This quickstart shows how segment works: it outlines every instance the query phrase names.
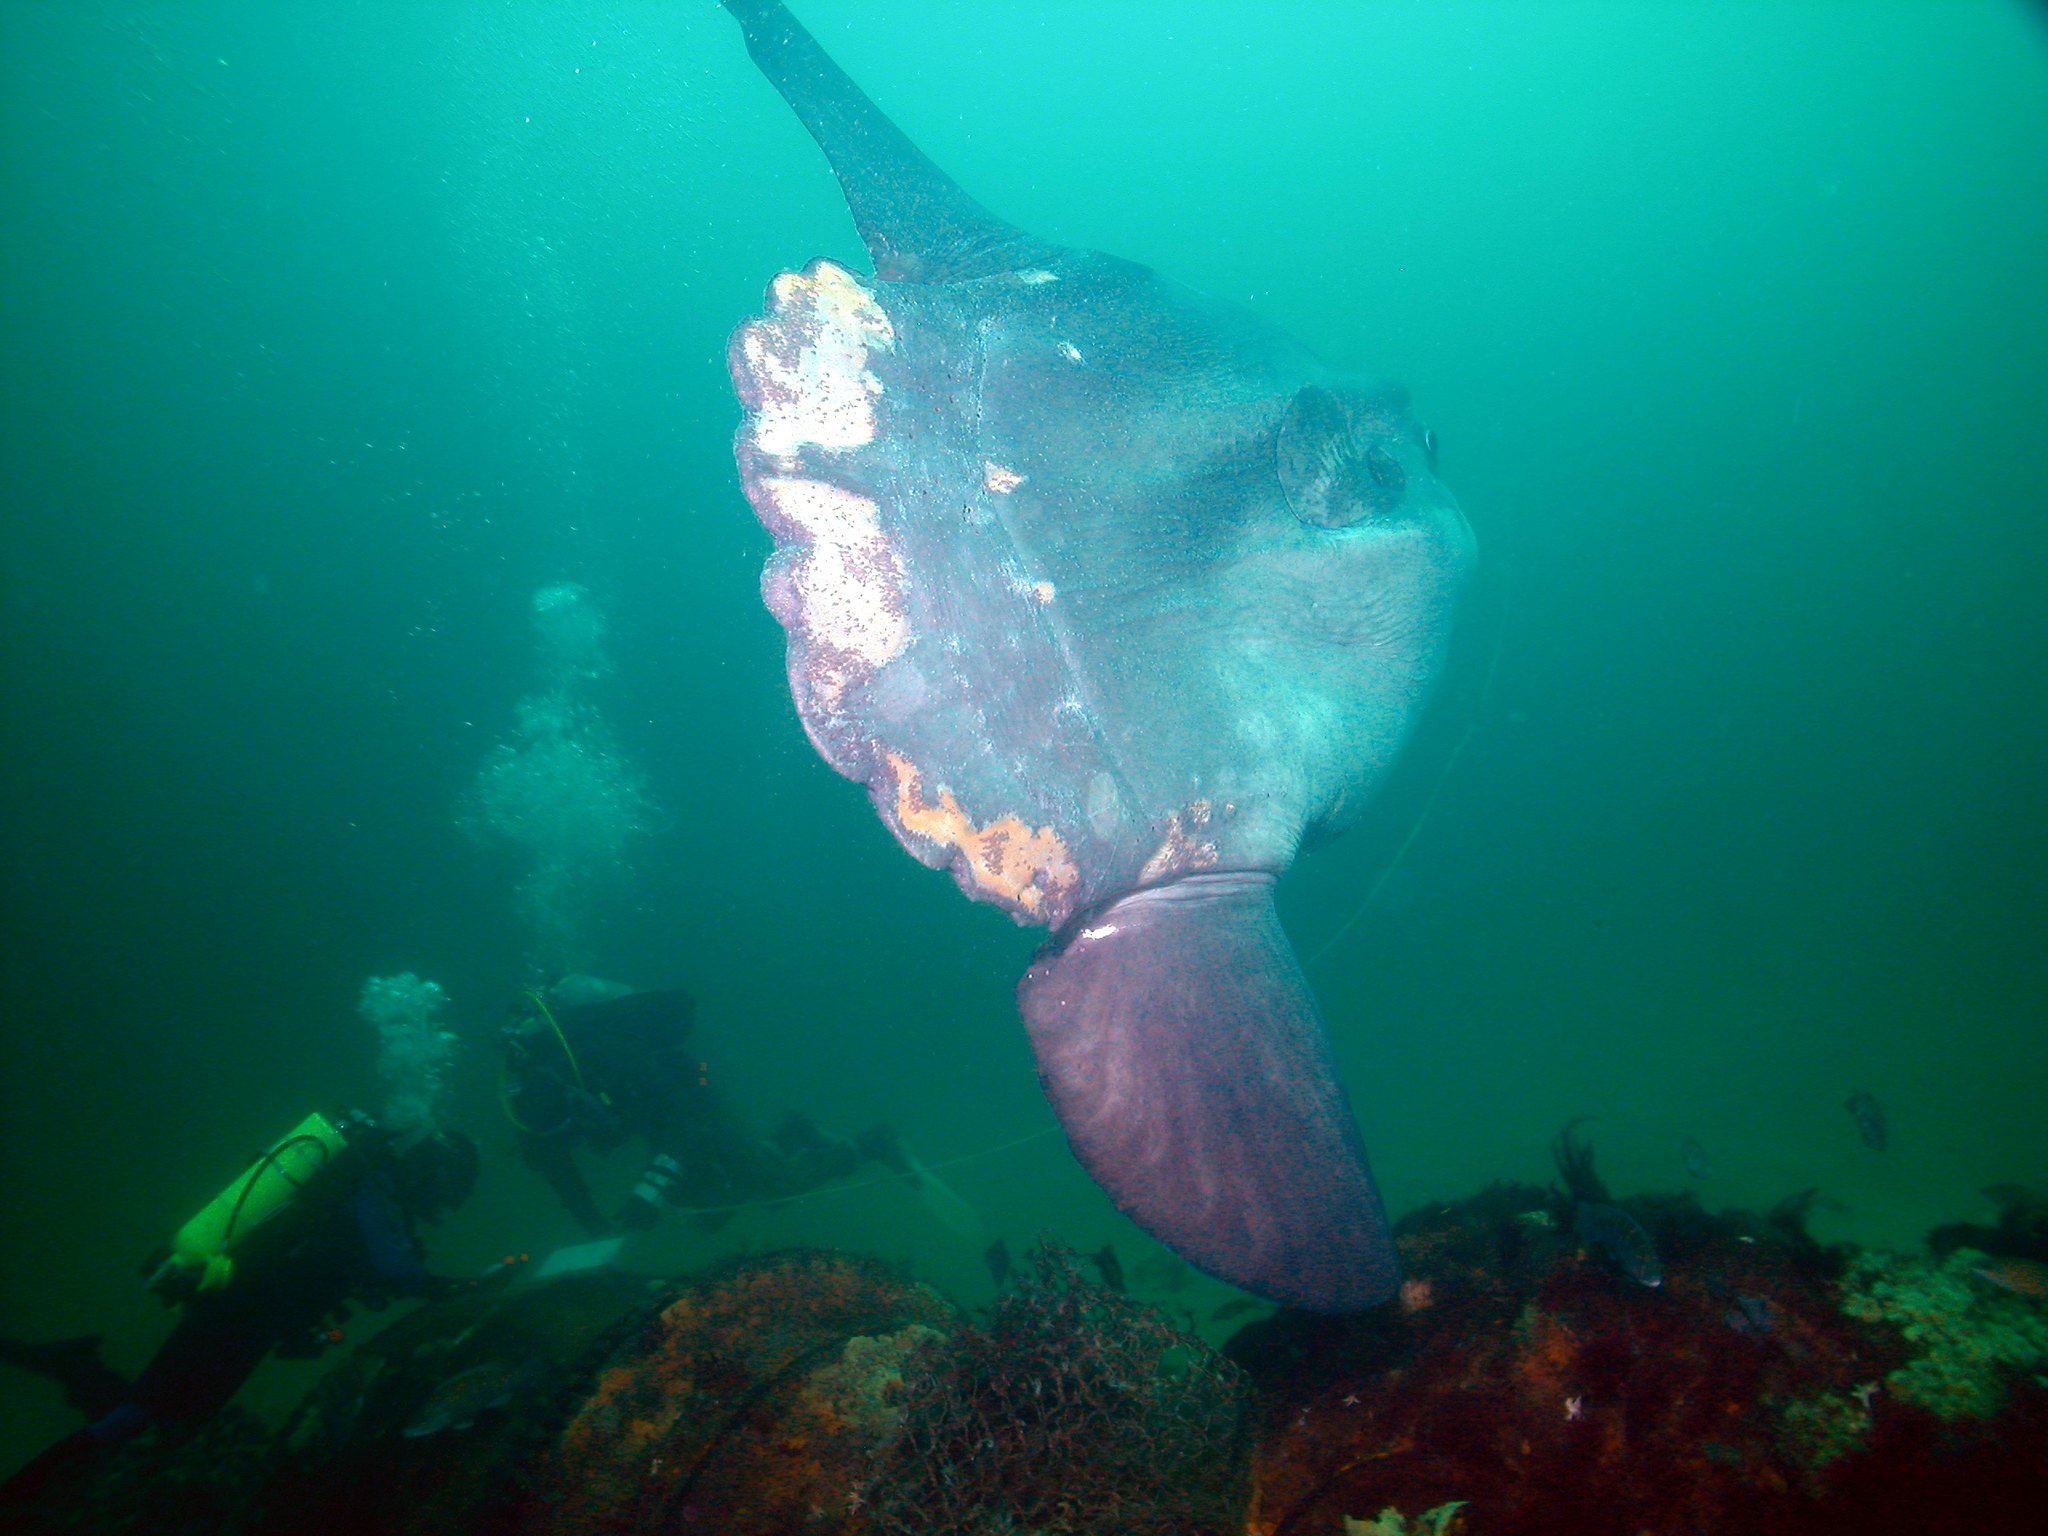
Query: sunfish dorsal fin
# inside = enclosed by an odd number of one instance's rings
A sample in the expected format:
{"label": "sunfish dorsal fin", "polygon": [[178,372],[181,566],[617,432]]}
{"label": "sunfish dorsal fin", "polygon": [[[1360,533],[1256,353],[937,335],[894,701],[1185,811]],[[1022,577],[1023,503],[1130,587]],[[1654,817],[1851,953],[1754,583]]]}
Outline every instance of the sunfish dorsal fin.
{"label": "sunfish dorsal fin", "polygon": [[741,27],[750,55],[824,151],[880,278],[891,281],[953,282],[1047,264],[1060,250],[991,215],[925,155],[832,60],[779,0],[722,0]]}

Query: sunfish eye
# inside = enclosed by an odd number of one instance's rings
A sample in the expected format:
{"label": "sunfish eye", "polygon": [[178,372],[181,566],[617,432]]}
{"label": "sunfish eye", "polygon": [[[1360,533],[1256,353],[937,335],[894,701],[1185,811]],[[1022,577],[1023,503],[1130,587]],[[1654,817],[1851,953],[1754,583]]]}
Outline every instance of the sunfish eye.
{"label": "sunfish eye", "polygon": [[1276,447],[1276,473],[1290,509],[1306,524],[1327,529],[1348,528],[1365,518],[1389,512],[1401,503],[1407,474],[1396,455],[1369,439],[1386,435],[1386,427],[1369,405],[1312,384],[1296,393],[1281,424]]}
{"label": "sunfish eye", "polygon": [[1423,446],[1428,463],[1432,471],[1436,470],[1438,457],[1438,438],[1433,428],[1426,428],[1423,433]]}

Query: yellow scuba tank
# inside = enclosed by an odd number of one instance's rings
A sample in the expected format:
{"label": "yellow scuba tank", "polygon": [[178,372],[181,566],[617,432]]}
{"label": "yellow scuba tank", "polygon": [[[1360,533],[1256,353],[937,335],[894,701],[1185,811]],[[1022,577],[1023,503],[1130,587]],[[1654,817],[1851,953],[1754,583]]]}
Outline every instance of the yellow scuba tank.
{"label": "yellow scuba tank", "polygon": [[348,1148],[347,1137],[328,1117],[315,1111],[275,1144],[180,1228],[172,1242],[171,1253],[149,1282],[152,1289],[180,1295],[215,1290],[227,1284],[233,1274],[233,1250],[239,1241],[285,1208]]}

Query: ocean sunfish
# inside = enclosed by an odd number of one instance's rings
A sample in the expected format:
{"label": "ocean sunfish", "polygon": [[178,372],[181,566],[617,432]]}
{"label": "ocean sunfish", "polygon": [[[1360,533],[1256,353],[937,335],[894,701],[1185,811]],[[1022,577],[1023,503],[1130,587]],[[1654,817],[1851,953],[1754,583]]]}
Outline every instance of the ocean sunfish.
{"label": "ocean sunfish", "polygon": [[773,280],[764,314],[737,328],[728,359],[745,414],[735,448],[744,491],[775,542],[762,590],[787,635],[790,688],[809,737],[831,767],[866,786],[877,811],[910,853],[1052,938],[1022,981],[1019,1000],[1045,1090],[1076,1154],[1125,1214],[1197,1267],[1278,1303],[1333,1312],[1381,1303],[1400,1283],[1388,1227],[1310,989],[1275,913],[1273,887],[1305,841],[1352,821],[1388,773],[1438,672],[1475,547],[1463,515],[1435,474],[1435,445],[1396,384],[1337,371],[1256,315],[1198,295],[1138,263],[1033,237],[986,212],[909,141],[778,2],[727,0],[754,60],[826,153],[875,268],[867,278],[825,259]]}

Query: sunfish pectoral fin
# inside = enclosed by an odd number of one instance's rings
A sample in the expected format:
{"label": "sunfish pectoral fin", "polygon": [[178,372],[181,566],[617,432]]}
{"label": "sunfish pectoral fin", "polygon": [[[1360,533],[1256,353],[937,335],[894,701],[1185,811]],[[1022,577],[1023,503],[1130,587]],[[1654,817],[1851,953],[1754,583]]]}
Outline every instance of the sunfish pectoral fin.
{"label": "sunfish pectoral fin", "polygon": [[1316,1004],[1274,910],[1271,875],[1211,872],[1135,892],[1078,926],[1033,965],[1020,985],[1020,1001],[1044,1086],[1079,1159],[1125,1214],[1193,1264],[1245,1290],[1291,1306],[1329,1312],[1363,1309],[1390,1299],[1400,1284],[1397,1256],[1343,1089],[1337,1080]]}

